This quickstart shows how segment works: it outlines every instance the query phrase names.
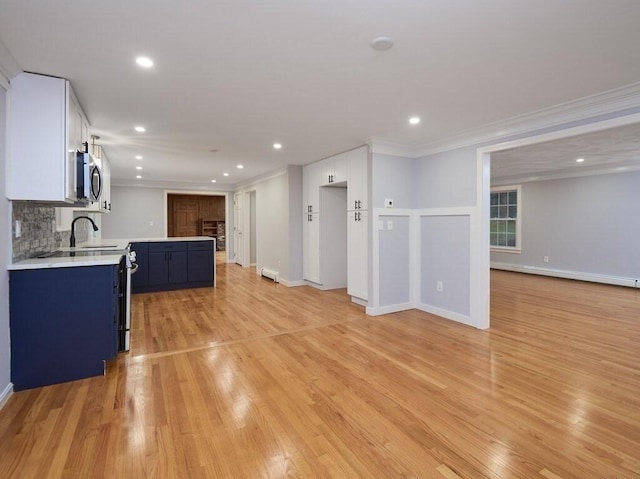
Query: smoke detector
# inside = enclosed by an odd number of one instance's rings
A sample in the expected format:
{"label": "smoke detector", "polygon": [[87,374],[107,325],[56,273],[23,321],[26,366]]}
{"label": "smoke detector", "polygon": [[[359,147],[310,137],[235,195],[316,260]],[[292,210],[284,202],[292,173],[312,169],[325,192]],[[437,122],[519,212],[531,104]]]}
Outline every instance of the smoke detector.
{"label": "smoke detector", "polygon": [[371,48],[378,51],[384,51],[390,49],[394,44],[394,40],[389,37],[384,36],[380,36],[373,39],[370,43]]}

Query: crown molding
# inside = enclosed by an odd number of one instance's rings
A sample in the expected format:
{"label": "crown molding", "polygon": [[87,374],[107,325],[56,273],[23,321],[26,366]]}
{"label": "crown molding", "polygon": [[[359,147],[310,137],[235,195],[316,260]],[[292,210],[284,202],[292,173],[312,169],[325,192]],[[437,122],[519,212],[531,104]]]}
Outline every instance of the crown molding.
{"label": "crown molding", "polygon": [[414,146],[403,144],[382,138],[373,137],[363,141],[365,144],[369,146],[371,152],[381,154],[411,158],[416,158],[416,147]]}
{"label": "crown molding", "polygon": [[250,189],[260,183],[276,177],[282,176],[288,173],[288,168],[286,167],[265,174],[260,176],[255,177],[246,181],[236,184],[231,191],[238,191],[243,190]]}
{"label": "crown molding", "polygon": [[0,40],[0,81],[4,83],[14,77],[23,71],[15,59],[3,43]]}
{"label": "crown molding", "polygon": [[627,110],[640,109],[640,82],[632,84],[538,110],[487,124],[477,128],[467,130],[450,137],[418,145],[410,145],[397,143],[381,138],[372,138],[367,141],[373,152],[376,153],[417,158],[465,147],[501,141],[508,138],[534,132],[548,128],[553,128],[600,116],[621,113]]}

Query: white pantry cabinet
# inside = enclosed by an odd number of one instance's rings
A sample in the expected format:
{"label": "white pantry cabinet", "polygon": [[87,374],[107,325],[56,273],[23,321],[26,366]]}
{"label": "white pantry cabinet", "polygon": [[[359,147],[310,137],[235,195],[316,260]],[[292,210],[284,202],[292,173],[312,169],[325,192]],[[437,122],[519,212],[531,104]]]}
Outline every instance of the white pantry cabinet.
{"label": "white pantry cabinet", "polygon": [[366,146],[347,152],[348,178],[347,189],[348,187],[348,210],[368,210],[368,170],[367,166],[368,154],[368,150]]}
{"label": "white pantry cabinet", "polygon": [[347,259],[348,257],[347,276],[347,293],[352,296],[366,301],[368,298],[368,211],[348,211],[348,226],[347,230],[348,240]]}
{"label": "white pantry cabinet", "polygon": [[322,180],[321,185],[326,186],[332,186],[337,184],[341,185],[347,181],[347,157],[345,153],[343,153],[321,161],[322,169]]}
{"label": "white pantry cabinet", "polygon": [[7,161],[7,197],[12,200],[30,200],[72,204],[77,200],[76,185],[76,151],[84,148],[83,141],[88,141],[89,125],[68,81],[64,79],[29,73],[22,73],[11,80],[10,97],[11,102],[9,124],[9,153]]}
{"label": "white pantry cabinet", "polygon": [[303,172],[303,195],[304,199],[303,210],[303,214],[320,213],[320,189],[322,177],[322,167],[321,163],[314,163],[304,167]]}

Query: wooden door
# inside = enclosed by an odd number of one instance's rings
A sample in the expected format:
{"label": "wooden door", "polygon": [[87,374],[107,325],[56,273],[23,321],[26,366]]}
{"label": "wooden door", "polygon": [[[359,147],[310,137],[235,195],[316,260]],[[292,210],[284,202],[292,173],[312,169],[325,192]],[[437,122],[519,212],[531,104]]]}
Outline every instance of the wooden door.
{"label": "wooden door", "polygon": [[182,199],[182,198],[174,202],[174,236],[179,237],[199,236],[198,227],[199,212],[198,209],[198,203],[190,198]]}

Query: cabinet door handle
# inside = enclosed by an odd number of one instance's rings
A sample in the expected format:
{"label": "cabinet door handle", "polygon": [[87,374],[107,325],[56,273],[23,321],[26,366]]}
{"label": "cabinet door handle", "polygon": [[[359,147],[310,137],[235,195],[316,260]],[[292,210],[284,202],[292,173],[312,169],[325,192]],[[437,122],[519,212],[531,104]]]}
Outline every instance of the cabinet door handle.
{"label": "cabinet door handle", "polygon": [[108,210],[111,211],[111,203],[109,202],[108,206]]}
{"label": "cabinet door handle", "polygon": [[309,215],[308,220],[310,222],[312,222],[312,215]]}
{"label": "cabinet door handle", "polygon": [[357,209],[357,200],[354,200],[354,209]]}
{"label": "cabinet door handle", "polygon": [[358,209],[361,209],[361,202],[362,201],[358,200],[357,199]]}

